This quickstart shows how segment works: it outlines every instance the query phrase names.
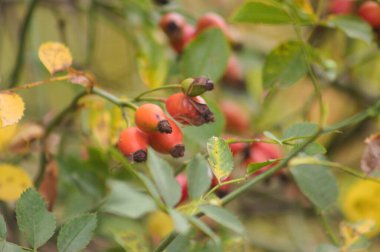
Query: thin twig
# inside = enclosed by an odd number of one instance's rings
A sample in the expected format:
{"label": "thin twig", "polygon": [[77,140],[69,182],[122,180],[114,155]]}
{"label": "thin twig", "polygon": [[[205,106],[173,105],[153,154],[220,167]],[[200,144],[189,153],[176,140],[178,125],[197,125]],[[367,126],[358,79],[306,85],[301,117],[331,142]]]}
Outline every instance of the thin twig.
{"label": "thin twig", "polygon": [[10,83],[9,88],[13,87],[18,83],[20,75],[24,62],[24,56],[27,37],[27,34],[29,29],[33,14],[35,10],[39,0],[32,0],[29,6],[24,20],[21,27],[19,44],[17,53],[17,57],[15,63],[10,79]]}

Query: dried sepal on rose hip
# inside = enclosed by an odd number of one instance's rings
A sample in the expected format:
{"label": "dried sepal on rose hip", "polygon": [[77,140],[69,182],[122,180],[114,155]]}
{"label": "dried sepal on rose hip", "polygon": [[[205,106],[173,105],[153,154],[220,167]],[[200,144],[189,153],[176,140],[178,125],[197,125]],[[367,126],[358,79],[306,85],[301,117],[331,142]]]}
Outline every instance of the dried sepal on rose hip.
{"label": "dried sepal on rose hip", "polygon": [[142,105],[136,110],[135,115],[135,122],[138,128],[144,132],[147,133],[158,131],[162,133],[171,133],[172,129],[163,110],[157,105],[151,103],[147,103]]}
{"label": "dried sepal on rose hip", "polygon": [[198,96],[194,97],[190,97],[182,93],[175,93],[168,98],[166,102],[166,108],[168,112],[174,119],[182,124],[187,125],[191,125],[198,126],[202,125],[206,123],[214,122],[214,115],[211,111],[202,97]]}
{"label": "dried sepal on rose hip", "polygon": [[146,161],[147,157],[148,136],[137,127],[130,127],[121,132],[119,137],[118,144],[118,148],[126,157],[132,161],[137,162],[142,162]]}
{"label": "dried sepal on rose hip", "polygon": [[149,144],[152,148],[158,152],[165,154],[170,154],[172,157],[177,158],[184,156],[185,148],[183,141],[183,137],[181,129],[176,125],[174,121],[168,119],[172,129],[172,132],[168,134],[157,132],[150,133],[148,134]]}
{"label": "dried sepal on rose hip", "polygon": [[182,90],[187,96],[194,97],[202,94],[208,91],[210,91],[214,89],[214,84],[209,78],[205,77],[198,77],[194,78],[190,78],[186,79],[181,82]]}

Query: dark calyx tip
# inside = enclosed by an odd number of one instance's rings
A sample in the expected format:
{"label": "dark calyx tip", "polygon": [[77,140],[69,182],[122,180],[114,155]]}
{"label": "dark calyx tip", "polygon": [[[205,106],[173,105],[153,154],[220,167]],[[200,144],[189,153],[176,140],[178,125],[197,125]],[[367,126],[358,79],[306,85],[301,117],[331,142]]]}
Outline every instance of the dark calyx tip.
{"label": "dark calyx tip", "polygon": [[159,132],[164,133],[172,133],[172,128],[169,122],[167,121],[169,120],[163,120],[159,121],[159,122],[157,126]]}
{"label": "dark calyx tip", "polygon": [[206,123],[214,122],[215,120],[214,114],[209,110],[207,110],[203,112],[202,115],[202,116]]}
{"label": "dark calyx tip", "polygon": [[185,146],[183,144],[179,144],[175,146],[174,147],[171,151],[170,153],[172,157],[176,158],[183,157],[185,152]]}
{"label": "dark calyx tip", "polygon": [[206,90],[209,91],[213,90],[214,88],[214,83],[210,80],[208,80],[205,85]]}
{"label": "dark calyx tip", "polygon": [[172,21],[170,21],[167,25],[167,31],[169,34],[173,34],[179,31],[180,29],[176,22]]}
{"label": "dark calyx tip", "polygon": [[155,3],[160,5],[164,5],[170,3],[170,0],[155,0]]}
{"label": "dark calyx tip", "polygon": [[144,150],[139,150],[133,153],[133,161],[138,162],[143,162],[147,160],[147,152]]}

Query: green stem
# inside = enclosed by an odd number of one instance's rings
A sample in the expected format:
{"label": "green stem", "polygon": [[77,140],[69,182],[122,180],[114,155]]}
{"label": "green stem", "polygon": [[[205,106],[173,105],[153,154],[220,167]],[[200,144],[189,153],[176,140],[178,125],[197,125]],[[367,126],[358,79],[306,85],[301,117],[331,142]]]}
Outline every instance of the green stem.
{"label": "green stem", "polygon": [[227,139],[224,141],[228,144],[239,143],[259,143],[257,142],[272,144],[278,144],[278,142],[277,141],[257,138],[251,139],[240,139],[230,138],[232,139]]}
{"label": "green stem", "polygon": [[248,178],[246,177],[241,177],[243,178],[239,178],[227,181],[220,183],[212,188],[204,197],[205,199],[207,198],[217,190],[223,186],[230,184],[243,182],[244,181]]}
{"label": "green stem", "polygon": [[164,239],[154,251],[155,252],[163,252],[171,243],[178,235],[178,233],[174,232],[171,233],[171,234]]}
{"label": "green stem", "polygon": [[179,84],[173,84],[169,85],[166,85],[156,88],[148,90],[144,92],[143,92],[134,98],[133,101],[140,101],[141,98],[147,94],[162,90],[176,89],[180,89],[183,87]]}
{"label": "green stem", "polygon": [[9,88],[14,87],[19,80],[24,61],[24,55],[26,43],[27,34],[29,29],[33,14],[36,8],[38,1],[39,0],[32,0],[29,6],[25,17],[21,27],[20,34],[17,56],[13,70],[10,79],[10,83]]}
{"label": "green stem", "polygon": [[137,110],[138,106],[131,102],[124,100],[122,100],[114,95],[102,89],[95,87],[94,87],[91,92],[103,98],[116,105],[120,107],[126,107],[130,108],[134,110]]}

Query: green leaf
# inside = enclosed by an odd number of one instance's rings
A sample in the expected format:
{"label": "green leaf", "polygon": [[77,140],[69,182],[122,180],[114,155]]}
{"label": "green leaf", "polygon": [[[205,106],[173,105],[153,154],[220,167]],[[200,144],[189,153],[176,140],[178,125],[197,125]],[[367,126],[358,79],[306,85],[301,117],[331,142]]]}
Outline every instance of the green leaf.
{"label": "green leaf", "polygon": [[331,244],[322,244],[317,247],[316,252],[339,252],[340,250],[339,248]]}
{"label": "green leaf", "polygon": [[336,202],[338,195],[338,188],[335,176],[332,173],[328,168],[315,165],[301,165],[297,166],[291,167],[290,171],[299,187],[305,196],[307,196],[312,203],[316,206],[322,210],[324,210],[332,206]]}
{"label": "green leaf", "polygon": [[310,143],[304,150],[304,152],[308,155],[312,156],[320,154],[325,154],[326,152],[327,151],[325,147],[320,144],[316,142],[312,142],[314,143]]}
{"label": "green leaf", "polygon": [[95,229],[97,224],[97,219],[96,214],[86,214],[76,217],[64,224],[60,231],[58,236],[58,240],[57,244],[59,252],[74,252],[79,251],[85,248],[91,240]]}
{"label": "green leaf", "polygon": [[137,172],[136,174],[138,177],[143,183],[149,193],[156,201],[161,202],[162,202],[158,191],[157,189],[151,180],[146,176],[142,173],[141,172]]}
{"label": "green leaf", "polygon": [[188,237],[180,234],[171,242],[167,248],[167,251],[170,252],[189,252],[190,242]]}
{"label": "green leaf", "polygon": [[227,66],[230,52],[229,46],[224,35],[220,29],[208,29],[203,32],[186,47],[182,57],[181,64],[182,73],[187,77],[202,76],[207,76],[211,79],[216,82],[222,77]]}
{"label": "green leaf", "polygon": [[173,170],[169,163],[158,156],[153,149],[149,148],[148,153],[148,157],[147,164],[149,168],[153,178],[157,186],[159,192],[168,206],[172,207],[176,205],[179,201],[181,196],[181,190],[180,186],[176,180],[174,176]]}
{"label": "green leaf", "polygon": [[208,160],[210,164],[212,171],[219,181],[223,179],[228,177],[232,171],[234,166],[232,153],[228,145],[224,139],[216,137],[211,137],[207,142],[207,148],[209,156]]}
{"label": "green leaf", "polygon": [[244,227],[238,218],[225,209],[223,208],[212,205],[202,205],[199,210],[215,221],[224,226],[240,234],[244,233]]}
{"label": "green leaf", "polygon": [[334,28],[336,28],[344,32],[348,37],[362,40],[369,44],[373,41],[373,32],[371,26],[366,22],[362,19],[356,16],[342,15],[337,15],[335,16],[331,16],[327,23],[327,26]]}
{"label": "green leaf", "polygon": [[7,232],[7,227],[4,219],[2,215],[0,213],[0,241],[3,240],[7,239],[6,238]]}
{"label": "green leaf", "polygon": [[24,252],[26,251],[22,249],[22,248],[15,244],[4,241],[0,241],[0,252]]}
{"label": "green leaf", "polygon": [[110,186],[111,192],[102,208],[103,211],[121,216],[133,218],[138,218],[145,214],[155,210],[156,208],[154,201],[149,196],[144,193],[135,190],[135,188],[127,183],[115,180],[110,182]]}
{"label": "green leaf", "polygon": [[35,249],[41,246],[47,242],[52,236],[56,227],[56,223],[53,214],[48,211],[46,207],[45,203],[43,199],[37,191],[33,189],[27,189],[21,196],[16,205],[16,214],[17,222],[21,232],[25,237],[29,244],[33,246]]}
{"label": "green leaf", "polygon": [[301,122],[303,123],[299,123],[292,125],[285,130],[283,134],[283,139],[298,138],[302,138],[309,137],[313,135],[317,132],[319,127],[318,124],[306,122]]}
{"label": "green leaf", "polygon": [[264,162],[254,163],[250,163],[247,168],[247,173],[248,175],[252,174],[256,172],[262,168],[272,164],[278,161],[280,159],[272,159]]}
{"label": "green leaf", "polygon": [[187,172],[187,184],[188,192],[189,196],[193,199],[197,199],[201,197],[210,187],[212,178],[212,175],[209,169],[208,164],[204,157],[199,154],[197,154],[189,163],[186,168]]}
{"label": "green leaf", "polygon": [[308,64],[305,58],[302,42],[291,41],[280,45],[270,52],[266,59],[263,70],[263,78],[264,86],[267,88],[277,85],[284,87],[290,86],[295,83],[301,79],[307,74],[308,70]]}
{"label": "green leaf", "polygon": [[173,209],[169,209],[169,213],[173,220],[176,231],[181,234],[184,234],[188,232],[190,228],[190,226],[187,220],[182,214],[177,211]]}
{"label": "green leaf", "polygon": [[[254,24],[258,23],[267,24],[292,24],[296,23],[301,24],[309,24],[313,22],[311,17],[300,11],[298,11],[296,6],[292,5],[290,9],[286,9],[285,3],[284,5],[274,0],[252,0],[254,1],[249,1],[243,4],[236,10],[231,18],[231,21],[236,22],[252,23]],[[292,11],[292,15],[288,15],[289,11]]]}

